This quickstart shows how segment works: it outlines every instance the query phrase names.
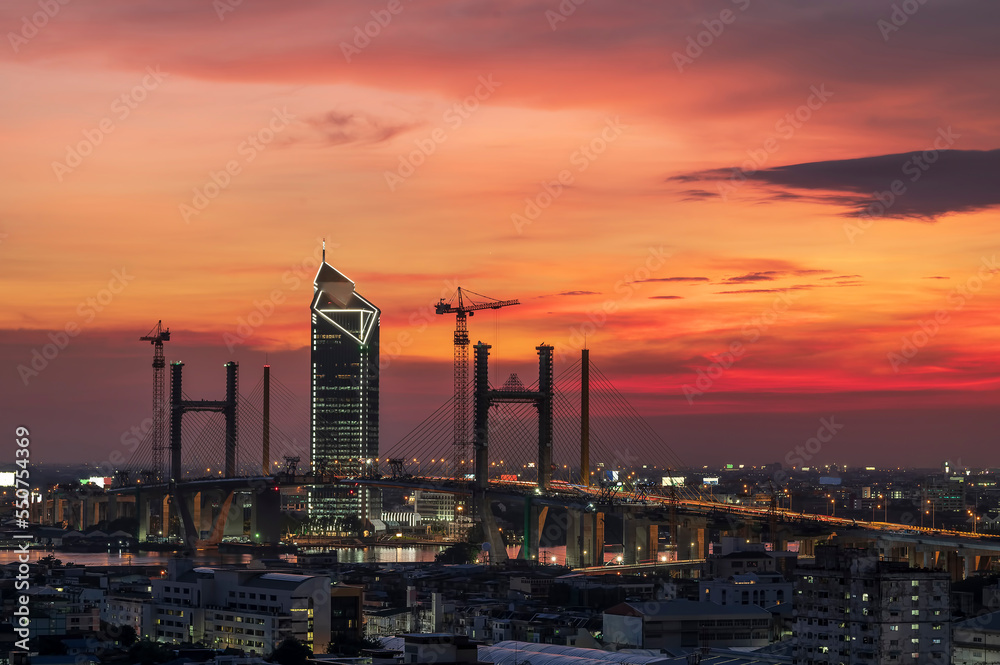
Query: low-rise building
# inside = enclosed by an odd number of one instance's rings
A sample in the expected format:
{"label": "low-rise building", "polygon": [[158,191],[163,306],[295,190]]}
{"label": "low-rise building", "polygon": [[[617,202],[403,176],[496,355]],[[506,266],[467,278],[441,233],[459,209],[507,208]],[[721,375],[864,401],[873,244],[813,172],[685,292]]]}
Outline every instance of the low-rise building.
{"label": "low-rise building", "polygon": [[953,628],[951,664],[956,665],[967,665],[991,663],[1000,663],[1000,612],[993,612],[955,623]]}
{"label": "low-rise building", "polygon": [[732,574],[729,578],[716,578],[699,581],[699,600],[708,601],[722,605],[756,605],[765,608],[791,602],[794,585],[777,572],[761,573]]}
{"label": "low-rise building", "polygon": [[761,607],[753,605],[720,605],[709,601],[671,600],[667,601],[625,602],[605,610],[603,614],[603,635],[605,642],[620,648],[688,648],[712,647],[762,647],[772,642],[773,622],[771,613]]}
{"label": "low-rise building", "polygon": [[315,652],[324,653],[329,643],[331,624],[331,585],[329,577],[254,569],[195,568],[189,559],[171,560],[167,578],[152,580],[151,624],[143,627],[143,634],[155,640],[169,642],[202,641],[214,648],[235,648],[258,654],[269,654],[287,637],[294,637]]}
{"label": "low-rise building", "polygon": [[143,635],[143,626],[151,624],[151,594],[119,592],[121,593],[111,594],[106,597],[100,608],[100,622],[115,626],[131,626],[139,637]]}

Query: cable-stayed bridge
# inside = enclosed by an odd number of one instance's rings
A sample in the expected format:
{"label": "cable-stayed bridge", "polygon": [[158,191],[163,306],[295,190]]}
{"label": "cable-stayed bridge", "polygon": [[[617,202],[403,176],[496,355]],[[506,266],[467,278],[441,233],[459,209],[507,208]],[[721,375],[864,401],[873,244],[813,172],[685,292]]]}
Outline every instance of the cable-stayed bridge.
{"label": "cable-stayed bridge", "polygon": [[520,506],[523,513],[523,558],[537,557],[539,534],[555,528],[567,538],[567,563],[583,569],[603,564],[605,518],[621,520],[624,564],[657,563],[661,528],[666,530],[671,560],[698,562],[706,557],[711,530],[750,538],[761,532],[777,548],[793,537],[808,546],[835,531],[875,532],[896,554],[916,562],[952,557],[967,571],[992,566],[1000,546],[969,533],[793,512],[771,503],[763,507],[722,503],[690,486],[663,486],[641,481],[644,473],[671,476],[688,465],[650,426],[584,351],[579,359],[555,374],[552,346],[539,345],[539,376],[527,383],[514,374],[496,386],[489,382],[489,345],[478,344],[468,396],[471,441],[463,442],[470,455],[456,455],[453,398],[444,402],[407,435],[370,460],[350,460],[352,469],[361,461],[364,473],[342,474],[338,467],[314,469],[306,461],[309,437],[308,407],[267,370],[248,392],[239,391],[238,369],[227,363],[227,398],[217,401],[192,399],[182,388],[178,363],[172,364],[170,469],[158,469],[152,429],[116,475],[112,494],[120,501],[134,501],[141,537],[171,537],[171,524],[180,524],[179,535],[189,546],[215,545],[225,536],[243,536],[254,542],[277,542],[280,538],[281,489],[332,485],[414,489],[470,496],[475,520],[481,524],[494,559],[507,555],[494,516],[496,504]]}

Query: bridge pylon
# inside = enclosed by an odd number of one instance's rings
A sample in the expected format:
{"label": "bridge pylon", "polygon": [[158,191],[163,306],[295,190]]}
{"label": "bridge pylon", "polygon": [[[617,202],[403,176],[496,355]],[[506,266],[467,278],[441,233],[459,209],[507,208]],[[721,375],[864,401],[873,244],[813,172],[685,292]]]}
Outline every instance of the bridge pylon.
{"label": "bridge pylon", "polygon": [[537,391],[507,387],[491,390],[488,379],[488,362],[490,345],[480,342],[475,345],[474,374],[474,388],[473,439],[475,454],[475,487],[479,490],[485,490],[488,486],[489,457],[489,430],[488,415],[490,406],[500,403],[533,403],[538,411],[538,455],[537,460],[538,488],[543,491],[547,490],[552,476],[552,450],[554,434],[553,408],[554,404],[553,353],[554,347],[542,344],[536,347],[539,358],[539,387]]}

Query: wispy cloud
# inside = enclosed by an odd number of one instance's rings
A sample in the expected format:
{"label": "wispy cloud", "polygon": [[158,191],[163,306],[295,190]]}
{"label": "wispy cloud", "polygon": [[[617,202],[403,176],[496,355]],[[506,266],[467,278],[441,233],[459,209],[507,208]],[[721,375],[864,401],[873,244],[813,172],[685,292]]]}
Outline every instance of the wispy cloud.
{"label": "wispy cloud", "polygon": [[659,282],[668,283],[705,283],[711,280],[707,277],[687,277],[680,276],[676,277],[652,278],[637,280],[633,283],[655,283]]}

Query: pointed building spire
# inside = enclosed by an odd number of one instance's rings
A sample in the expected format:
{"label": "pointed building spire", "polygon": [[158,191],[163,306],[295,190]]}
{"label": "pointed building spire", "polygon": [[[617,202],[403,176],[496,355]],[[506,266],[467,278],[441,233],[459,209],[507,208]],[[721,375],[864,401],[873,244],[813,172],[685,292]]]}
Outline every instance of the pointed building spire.
{"label": "pointed building spire", "polygon": [[323,261],[325,264],[325,236],[322,241],[322,251]]}

